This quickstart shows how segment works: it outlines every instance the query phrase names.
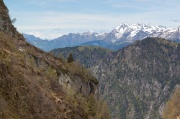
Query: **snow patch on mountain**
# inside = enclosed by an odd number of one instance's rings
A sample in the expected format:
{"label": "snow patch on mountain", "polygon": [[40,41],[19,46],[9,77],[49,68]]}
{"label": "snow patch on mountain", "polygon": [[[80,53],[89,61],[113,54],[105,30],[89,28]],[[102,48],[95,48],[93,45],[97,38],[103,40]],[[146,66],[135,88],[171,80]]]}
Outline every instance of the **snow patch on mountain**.
{"label": "snow patch on mountain", "polygon": [[169,39],[169,40],[180,39],[180,27],[174,28],[167,28],[164,26],[158,25],[160,26],[153,26],[145,24],[129,24],[123,23],[121,24],[113,30],[111,31],[113,32],[108,33],[106,40],[108,41],[108,40],[113,43],[121,41],[123,42],[126,41],[131,41],[140,40],[147,37],[159,37]]}

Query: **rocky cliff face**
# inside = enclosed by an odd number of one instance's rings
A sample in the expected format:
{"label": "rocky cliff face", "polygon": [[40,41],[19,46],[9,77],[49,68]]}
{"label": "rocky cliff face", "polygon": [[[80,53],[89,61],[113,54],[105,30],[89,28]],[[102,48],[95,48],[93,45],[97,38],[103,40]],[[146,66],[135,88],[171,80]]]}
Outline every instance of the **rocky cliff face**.
{"label": "rocky cliff face", "polygon": [[0,51],[0,117],[2,119],[65,119],[72,119],[76,118],[80,119],[99,118],[103,117],[105,115],[105,111],[103,110],[104,106],[98,106],[99,102],[96,96],[95,96],[97,88],[98,81],[85,70],[78,65],[78,69],[76,64],[72,63],[67,63],[61,59],[56,58],[50,54],[44,52],[31,45],[25,41],[22,35],[18,33],[11,23],[8,13],[8,11],[2,0],[0,2],[0,7],[2,12],[0,14],[1,25],[0,40],[1,44]]}
{"label": "rocky cliff face", "polygon": [[155,38],[146,38],[145,40],[139,41],[132,45],[112,54],[108,55],[106,59],[100,63],[95,67],[92,68],[96,77],[100,79],[100,92],[107,101],[110,107],[111,112],[113,118],[134,119],[160,119],[162,115],[162,111],[165,103],[169,98],[173,91],[175,86],[180,83],[180,74],[179,76],[180,68],[180,44],[178,43],[168,41],[163,39]]}

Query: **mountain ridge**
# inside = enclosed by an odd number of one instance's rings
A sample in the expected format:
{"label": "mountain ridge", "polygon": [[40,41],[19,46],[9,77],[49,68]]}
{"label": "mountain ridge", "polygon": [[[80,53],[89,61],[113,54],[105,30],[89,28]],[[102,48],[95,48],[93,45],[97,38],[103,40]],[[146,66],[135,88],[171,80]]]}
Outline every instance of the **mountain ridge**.
{"label": "mountain ridge", "polygon": [[73,55],[75,62],[77,62],[81,64],[85,67],[88,68],[92,67],[92,65],[95,65],[104,58],[105,58],[106,54],[111,53],[112,51],[107,49],[96,46],[78,46],[74,47],[70,47],[62,48],[55,49],[49,52],[51,53],[55,56],[60,58],[67,59],[68,55],[71,54]]}
{"label": "mountain ridge", "polygon": [[[78,53],[79,57],[77,60],[80,60],[81,63],[89,67],[89,69],[99,81],[99,92],[103,97],[107,101],[111,111],[112,118],[117,119],[121,118],[126,119],[153,119],[151,118],[161,119],[164,109],[166,103],[169,99],[175,89],[176,85],[180,85],[179,75],[180,69],[180,44],[176,42],[171,41],[160,38],[149,38],[149,37],[143,40],[139,40],[134,43],[115,52],[111,52],[103,55],[105,56],[101,59],[97,59],[96,65],[90,63],[95,61],[91,58],[85,62],[80,57],[84,57],[90,53],[87,52],[86,54],[79,52],[75,51],[71,53]],[[56,54],[58,54],[58,50],[56,50]]]}
{"label": "mountain ridge", "polygon": [[[167,28],[163,26],[159,25],[160,26],[154,26],[143,24],[138,24],[140,23],[134,24],[127,24],[123,23],[117,27],[113,30],[112,31],[110,34],[112,33],[116,36],[115,37],[114,39],[116,39],[115,41],[113,40],[110,41],[112,42],[116,42],[120,40],[125,40],[131,42],[131,41],[144,39],[146,37],[156,37],[165,38],[169,40],[171,40],[180,39],[179,33],[180,35],[179,28],[180,27],[174,28]],[[175,35],[177,31],[178,35],[178,36]],[[138,36],[139,33],[142,36]]]}
{"label": "mountain ridge", "polygon": [[[35,46],[40,48],[46,51],[48,51],[52,50],[56,48],[60,48],[73,46],[77,46],[89,41],[100,40],[102,40],[104,38],[104,34],[100,34],[92,32],[86,32],[82,33],[69,33],[68,35],[64,35],[53,40],[47,41],[49,40],[43,40],[37,37],[33,37],[32,39],[32,35],[28,36],[30,35],[24,34],[25,39],[30,43]],[[35,40],[32,40],[33,39]]]}
{"label": "mountain ridge", "polygon": [[85,45],[94,46],[98,46],[106,48],[117,51],[118,50],[128,45],[133,43],[137,40],[141,40],[147,37],[157,37],[175,41],[180,42],[180,32],[179,27],[175,28],[167,28],[163,26],[154,26],[143,24],[127,24],[123,23],[121,24],[110,32],[108,33],[99,33],[101,34],[93,32],[77,33],[71,33],[67,35],[64,35],[51,41],[41,40],[38,38],[34,38],[34,40],[33,40],[27,37],[29,36],[24,34],[24,36],[28,42],[46,51],[48,51],[52,50],[56,48],[61,48],[73,46],[81,46]]}
{"label": "mountain ridge", "polygon": [[[106,98],[112,112],[113,118],[125,118],[130,119],[141,118],[148,119],[155,118],[159,119],[162,118],[162,113],[164,103],[169,99],[176,85],[180,85],[179,75],[180,67],[180,56],[179,52],[180,48],[180,43],[170,42],[164,39],[154,38],[147,38],[141,41],[137,41],[136,43],[122,49],[108,56],[104,61],[99,63],[98,66],[93,67],[92,70],[97,78],[100,78],[100,93]],[[114,108],[115,105],[118,108]]]}

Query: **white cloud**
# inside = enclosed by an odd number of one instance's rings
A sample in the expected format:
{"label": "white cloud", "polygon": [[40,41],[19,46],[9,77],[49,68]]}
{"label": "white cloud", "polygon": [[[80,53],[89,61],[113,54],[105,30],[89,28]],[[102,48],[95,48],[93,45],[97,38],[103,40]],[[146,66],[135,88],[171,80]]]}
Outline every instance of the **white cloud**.
{"label": "white cloud", "polygon": [[[26,4],[31,4],[36,5],[41,8],[42,7],[53,6],[53,4],[69,3],[74,3],[81,4],[82,9],[81,7],[80,11],[69,11],[61,7],[62,10],[47,9],[39,11],[33,11],[33,9],[28,11],[27,10],[23,12],[23,10],[13,12],[13,17],[17,18],[15,25],[20,32],[26,32],[35,34],[40,37],[56,37],[59,35],[66,34],[70,32],[96,31],[98,32],[101,31],[107,32],[111,30],[117,26],[122,22],[133,23],[143,23],[155,25],[163,25],[169,27],[175,27],[179,25],[179,22],[174,21],[180,19],[179,11],[180,5],[179,0],[132,0],[128,1],[118,0],[90,0],[92,1],[86,0],[53,0],[53,2],[50,0],[45,0],[41,1],[35,0],[31,0]],[[93,9],[88,5],[99,5],[98,8]],[[61,29],[55,31],[54,28]]]}

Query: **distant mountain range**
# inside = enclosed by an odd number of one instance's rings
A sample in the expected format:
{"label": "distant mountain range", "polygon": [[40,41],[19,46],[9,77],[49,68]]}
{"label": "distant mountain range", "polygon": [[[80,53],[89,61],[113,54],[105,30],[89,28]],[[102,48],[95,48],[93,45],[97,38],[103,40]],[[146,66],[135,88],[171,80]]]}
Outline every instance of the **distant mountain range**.
{"label": "distant mountain range", "polygon": [[78,46],[84,43],[91,41],[97,41],[101,40],[105,38],[106,34],[101,34],[90,32],[86,32],[84,33],[71,33],[67,35],[64,35],[60,37],[53,40],[47,41],[49,40],[43,40],[39,38],[32,35],[23,34],[26,40],[33,45],[43,50],[48,51],[52,50],[56,48],[61,48],[73,46]]}
{"label": "distant mountain range", "polygon": [[35,46],[42,49],[43,50],[48,51],[52,50],[56,48],[61,48],[73,46],[82,46],[86,45],[91,46],[98,46],[106,48],[113,50],[118,50],[130,44],[134,43],[134,41],[143,39],[147,37],[158,37],[179,42],[180,42],[180,27],[174,28],[167,28],[163,26],[154,26],[142,24],[127,24],[123,23],[109,33],[100,33],[102,34],[92,32],[78,33],[71,33],[67,35],[64,35],[60,37],[50,41],[46,40],[43,40],[32,35],[24,34],[25,39],[30,43]]}
{"label": "distant mountain range", "polygon": [[174,28],[167,28],[163,26],[153,26],[142,24],[126,24],[122,23],[121,25],[116,28],[106,35],[106,36],[104,40],[112,43],[125,42],[132,42],[136,40],[140,40],[145,38],[148,37],[156,37],[165,38],[171,40],[179,40],[180,38],[180,27]]}

